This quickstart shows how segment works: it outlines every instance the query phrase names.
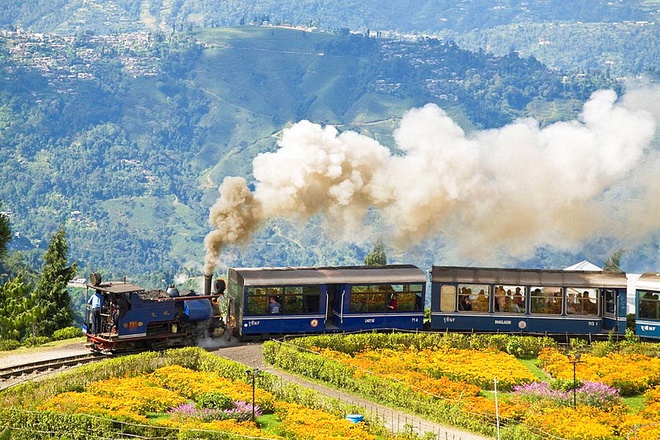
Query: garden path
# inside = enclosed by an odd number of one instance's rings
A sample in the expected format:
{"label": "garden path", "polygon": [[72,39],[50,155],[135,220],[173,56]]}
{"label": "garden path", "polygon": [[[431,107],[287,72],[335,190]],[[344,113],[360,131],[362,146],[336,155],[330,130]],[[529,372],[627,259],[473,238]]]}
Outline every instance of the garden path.
{"label": "garden path", "polygon": [[261,343],[247,343],[225,347],[212,352],[216,355],[242,363],[251,368],[258,368],[280,377],[284,381],[292,382],[317,391],[323,394],[364,408],[366,413],[377,414],[383,421],[388,429],[393,432],[410,431],[410,429],[421,435],[428,433],[433,434],[437,440],[488,440],[488,438],[481,435],[459,430],[432,422],[415,415],[381,405],[355,395],[325,386],[275,368],[265,363],[261,348]]}

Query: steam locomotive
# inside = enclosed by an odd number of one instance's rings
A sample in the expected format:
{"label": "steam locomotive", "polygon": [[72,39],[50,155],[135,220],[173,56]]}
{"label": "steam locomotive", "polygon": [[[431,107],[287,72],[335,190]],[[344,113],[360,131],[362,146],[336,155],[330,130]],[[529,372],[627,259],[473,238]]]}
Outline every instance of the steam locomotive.
{"label": "steam locomotive", "polygon": [[[179,293],[173,286],[164,291],[148,292],[128,283],[92,283],[87,287],[100,293],[109,308],[101,311],[102,322],[99,330],[88,331],[93,316],[89,313],[85,329],[91,349],[107,352],[131,349],[154,349],[193,343],[200,338],[222,334],[243,339],[259,339],[277,335],[367,331],[394,329],[412,331],[498,332],[533,335],[602,337],[609,334],[626,335],[629,298],[635,305],[635,334],[645,338],[660,338],[660,274],[645,274],[641,276],[599,271],[485,268],[434,266],[427,272],[413,265],[277,268],[233,268],[228,270],[226,286],[222,279],[216,280],[213,291],[211,278],[206,276],[202,295],[194,292]],[[116,304],[122,295],[128,304],[125,311],[119,313]],[[424,308],[430,308],[430,319],[424,317]]]}
{"label": "steam locomotive", "polygon": [[158,290],[148,291],[125,280],[118,282],[103,282],[99,273],[90,274],[87,290],[93,292],[90,298],[97,297],[97,301],[88,302],[85,322],[82,328],[87,337],[87,345],[92,351],[108,353],[154,350],[197,344],[201,338],[212,337],[223,334],[226,327],[221,315],[218,300],[225,291],[224,280],[218,279],[215,283],[215,289],[211,291],[211,277],[205,277],[205,295],[200,295],[193,291],[180,291],[172,284],[166,291]]}

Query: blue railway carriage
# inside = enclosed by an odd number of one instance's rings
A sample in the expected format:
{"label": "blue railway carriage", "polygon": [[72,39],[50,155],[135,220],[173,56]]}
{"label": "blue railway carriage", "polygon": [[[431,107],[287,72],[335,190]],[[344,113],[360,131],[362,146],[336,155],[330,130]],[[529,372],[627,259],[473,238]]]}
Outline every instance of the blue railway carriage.
{"label": "blue railway carriage", "polygon": [[425,280],[425,274],[421,269],[410,265],[391,265],[378,267],[362,266],[349,267],[291,268],[246,268],[229,270],[227,288],[228,295],[229,321],[240,338],[260,337],[273,334],[312,333],[393,328],[402,329],[422,329]]}
{"label": "blue railway carriage", "polygon": [[635,321],[635,334],[640,337],[645,338],[660,338],[660,273],[645,273],[639,277],[635,285],[635,302],[636,306]]}
{"label": "blue railway carriage", "polygon": [[627,279],[625,274],[596,271],[584,271],[455,267],[433,266],[432,274],[431,326],[433,330],[545,334],[572,334],[587,335],[612,331],[625,335],[626,321],[626,297]]}

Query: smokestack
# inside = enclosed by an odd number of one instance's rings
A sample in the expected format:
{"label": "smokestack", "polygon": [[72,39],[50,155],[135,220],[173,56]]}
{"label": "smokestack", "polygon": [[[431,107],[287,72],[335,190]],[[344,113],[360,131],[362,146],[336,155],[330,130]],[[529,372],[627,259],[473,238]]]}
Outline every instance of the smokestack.
{"label": "smokestack", "polygon": [[203,294],[209,296],[207,295],[211,295],[212,275],[205,275],[204,278],[204,290]]}

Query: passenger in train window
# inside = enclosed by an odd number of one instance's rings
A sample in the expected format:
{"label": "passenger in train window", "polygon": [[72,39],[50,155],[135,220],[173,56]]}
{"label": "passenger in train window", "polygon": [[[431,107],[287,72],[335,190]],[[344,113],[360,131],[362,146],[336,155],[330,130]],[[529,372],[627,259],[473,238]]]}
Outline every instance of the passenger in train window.
{"label": "passenger in train window", "polygon": [[468,295],[466,294],[460,294],[459,297],[459,311],[471,311],[472,309],[472,305]]}
{"label": "passenger in train window", "polygon": [[280,304],[274,296],[270,296],[269,299],[268,308],[268,312],[271,314],[279,314],[280,312],[281,306]]}
{"label": "passenger in train window", "polygon": [[554,314],[561,314],[562,308],[562,292],[560,291],[556,291],[553,296],[552,299],[550,306],[550,312]]}
{"label": "passenger in train window", "polygon": [[524,300],[520,287],[516,287],[516,290],[513,296],[513,301],[514,311],[518,313],[522,313],[525,311]]}
{"label": "passenger in train window", "polygon": [[488,298],[486,297],[484,289],[481,289],[478,294],[476,299],[473,304],[472,310],[474,311],[478,311],[487,312],[489,308],[488,305]]}
{"label": "passenger in train window", "polygon": [[567,298],[566,309],[566,313],[569,314],[575,314],[579,313],[578,311],[578,307],[579,303],[576,298],[576,294],[573,292],[569,292]]}
{"label": "passenger in train window", "polygon": [[597,305],[596,301],[592,301],[589,296],[589,292],[588,291],[584,291],[582,295],[582,304],[583,306],[584,314],[591,315],[596,315],[598,314]]}
{"label": "passenger in train window", "polygon": [[506,293],[503,286],[498,286],[495,290],[494,294],[495,296],[495,301],[494,303],[495,311],[503,312],[507,311],[506,304]]}
{"label": "passenger in train window", "polygon": [[390,299],[387,305],[387,309],[393,311],[397,310],[398,306],[398,302],[397,295],[396,293],[392,293],[390,297]]}
{"label": "passenger in train window", "polygon": [[535,288],[531,293],[531,313],[545,313],[546,306],[546,302],[545,297],[542,292],[540,288]]}

